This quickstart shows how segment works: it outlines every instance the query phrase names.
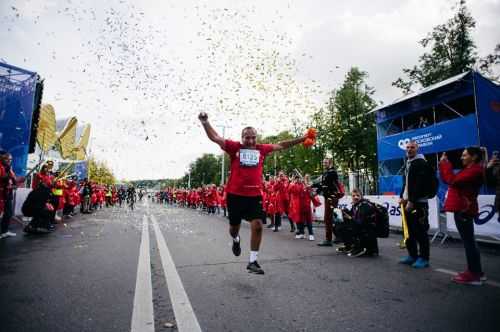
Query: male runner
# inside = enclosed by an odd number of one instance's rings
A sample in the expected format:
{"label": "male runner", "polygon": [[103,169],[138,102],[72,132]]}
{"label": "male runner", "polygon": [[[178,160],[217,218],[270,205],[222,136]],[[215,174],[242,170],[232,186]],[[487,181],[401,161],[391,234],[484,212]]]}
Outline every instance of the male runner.
{"label": "male runner", "polygon": [[257,131],[252,127],[247,127],[242,130],[241,143],[223,138],[213,129],[208,120],[208,115],[202,111],[198,117],[204,128],[209,139],[219,145],[230,157],[230,176],[226,187],[228,212],[230,225],[229,232],[233,239],[232,251],[235,256],[240,256],[241,250],[239,232],[242,218],[251,223],[250,258],[247,269],[250,273],[265,274],[258,263],[257,259],[262,237],[262,218],[264,213],[262,204],[263,174],[263,165],[265,158],[269,153],[289,148],[306,140],[306,136],[276,144],[256,144]]}

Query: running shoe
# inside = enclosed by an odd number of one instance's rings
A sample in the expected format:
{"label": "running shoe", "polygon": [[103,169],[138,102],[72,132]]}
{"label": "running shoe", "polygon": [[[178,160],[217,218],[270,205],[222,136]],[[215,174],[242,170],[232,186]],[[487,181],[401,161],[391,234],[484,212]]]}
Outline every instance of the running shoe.
{"label": "running shoe", "polygon": [[260,266],[257,261],[252,262],[248,263],[247,268],[248,272],[250,273],[259,274],[263,275],[264,273],[263,269]]}
{"label": "running shoe", "polygon": [[350,257],[359,257],[364,255],[365,253],[366,255],[366,249],[364,248],[358,248],[353,250],[347,254]]}
{"label": "running shoe", "polygon": [[297,234],[295,237],[295,239],[304,239],[304,235],[302,234]]}
{"label": "running shoe", "polygon": [[314,235],[309,235],[309,241],[314,241],[315,240]]}
{"label": "running shoe", "polygon": [[232,249],[233,254],[236,256],[240,256],[241,252],[241,246],[240,244],[241,240],[237,242],[233,240]]}
{"label": "running shoe", "polygon": [[413,268],[420,269],[429,267],[429,261],[424,259],[420,257],[411,265]]}
{"label": "running shoe", "polygon": [[346,246],[342,246],[337,248],[336,247],[336,252],[341,253],[347,254],[348,253],[352,250],[350,247]]}
{"label": "running shoe", "polygon": [[399,261],[400,264],[409,265],[413,265],[411,264],[415,263],[416,259],[414,257],[410,256],[407,256],[402,258]]}
{"label": "running shoe", "polygon": [[470,271],[466,270],[466,271],[459,273],[454,277],[452,279],[455,283],[478,286],[482,285],[481,277],[480,274],[470,272]]}

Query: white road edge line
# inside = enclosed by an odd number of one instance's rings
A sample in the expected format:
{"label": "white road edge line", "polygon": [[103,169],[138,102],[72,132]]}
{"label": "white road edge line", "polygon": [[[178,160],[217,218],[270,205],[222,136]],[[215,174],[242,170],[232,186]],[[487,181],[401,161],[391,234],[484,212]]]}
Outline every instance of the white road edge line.
{"label": "white road edge line", "polygon": [[183,332],[197,332],[202,331],[180,278],[168,248],[164,237],[154,216],[150,215],[157,242],[162,264],[167,286],[169,292],[178,331]]}
{"label": "white road edge line", "polygon": [[[439,272],[454,276],[458,273],[458,272],[446,269],[439,268],[434,270],[437,272]],[[492,280],[488,280],[483,283],[499,288],[500,288],[500,283]]]}
{"label": "white road edge line", "polygon": [[155,332],[154,317],[154,313],[152,297],[151,263],[150,260],[150,247],[148,218],[144,214],[143,220],[141,240],[136,282],[131,327],[131,332]]}

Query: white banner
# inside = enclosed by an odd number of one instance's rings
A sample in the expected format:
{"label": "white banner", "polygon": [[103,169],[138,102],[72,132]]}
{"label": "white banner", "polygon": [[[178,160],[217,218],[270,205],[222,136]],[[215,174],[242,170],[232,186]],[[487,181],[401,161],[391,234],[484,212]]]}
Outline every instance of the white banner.
{"label": "white banner", "polygon": [[[489,237],[497,241],[500,241],[500,225],[498,212],[499,211],[495,212],[494,205],[495,195],[478,195],[479,211],[479,216],[475,220],[475,225],[474,230],[476,235]],[[447,220],[447,224],[448,230],[453,231],[458,233],[454,220],[453,213],[447,213],[446,216]]]}
{"label": "white banner", "polygon": [[[399,200],[399,196],[394,196],[384,195],[380,196],[372,195],[368,195],[363,197],[387,208],[389,215],[389,222],[391,227],[402,228],[401,208],[398,204]],[[429,206],[429,222],[431,230],[437,230],[439,226],[438,220],[439,216],[437,197],[432,199],[428,200]],[[320,196],[322,204],[321,206],[315,209],[314,215],[316,220],[323,220],[324,212],[324,197]],[[344,196],[339,202],[339,208],[351,208],[351,202],[352,204],[351,196]]]}
{"label": "white banner", "polygon": [[14,216],[22,216],[23,214],[21,210],[23,204],[26,199],[26,198],[31,191],[33,189],[27,188],[17,188],[15,192],[14,203]]}

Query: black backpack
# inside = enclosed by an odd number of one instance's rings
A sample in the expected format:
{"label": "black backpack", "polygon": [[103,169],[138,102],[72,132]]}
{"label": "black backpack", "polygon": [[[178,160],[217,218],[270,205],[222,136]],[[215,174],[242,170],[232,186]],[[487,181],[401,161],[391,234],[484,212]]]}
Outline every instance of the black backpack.
{"label": "black backpack", "polygon": [[439,181],[437,177],[436,171],[426,162],[427,168],[427,177],[425,177],[429,180],[427,181],[426,196],[429,200],[433,198],[437,195],[439,187]]}
{"label": "black backpack", "polygon": [[374,220],[376,228],[376,234],[378,238],[388,238],[389,236],[389,214],[387,209],[385,206],[372,202],[370,202],[374,210]]}

